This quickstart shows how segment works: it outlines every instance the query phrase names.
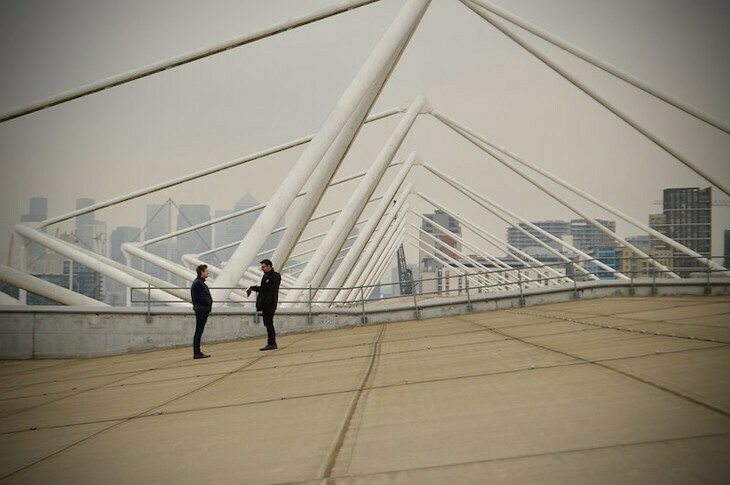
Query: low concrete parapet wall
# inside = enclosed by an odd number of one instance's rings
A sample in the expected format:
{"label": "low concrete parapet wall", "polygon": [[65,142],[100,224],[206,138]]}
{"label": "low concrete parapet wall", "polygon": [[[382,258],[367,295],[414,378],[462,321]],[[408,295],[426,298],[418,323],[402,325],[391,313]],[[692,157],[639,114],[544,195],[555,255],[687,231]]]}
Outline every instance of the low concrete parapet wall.
{"label": "low concrete parapet wall", "polygon": [[[42,306],[0,306],[0,358],[8,359],[90,357],[191,345],[196,319],[189,308],[153,308],[148,316],[146,309],[121,307],[93,308]],[[579,283],[572,287],[549,287],[495,294],[463,295],[431,298],[414,303],[410,297],[393,304],[367,304],[365,313],[359,308],[317,310],[295,309],[278,312],[276,318],[277,333],[282,334],[334,329],[357,325],[395,322],[457,315],[475,311],[480,312],[604,297],[630,296],[730,295],[730,278],[708,282],[698,280],[629,282],[613,281]],[[214,310],[208,321],[203,340],[207,343],[266,337],[260,317],[248,310],[220,308]]]}

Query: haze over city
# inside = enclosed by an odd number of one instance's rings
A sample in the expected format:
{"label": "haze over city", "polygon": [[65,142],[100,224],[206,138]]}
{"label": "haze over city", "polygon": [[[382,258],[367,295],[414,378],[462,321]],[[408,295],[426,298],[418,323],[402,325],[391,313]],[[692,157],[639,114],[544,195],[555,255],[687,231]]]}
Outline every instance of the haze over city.
{"label": "haze over city", "polygon": [[[3,172],[0,211],[0,243],[6,255],[12,227],[26,211],[29,197],[48,197],[50,217],[74,210],[76,199],[86,197],[101,201],[314,133],[403,3],[386,0],[144,79],[0,124],[0,160]],[[666,187],[707,187],[708,183],[586,96],[457,1],[434,0],[371,112],[408,104],[418,92],[427,95],[431,105],[488,138],[556,174],[641,221],[662,208],[655,204]],[[1,22],[0,64],[3,68],[0,112],[188,52],[206,47],[331,3],[327,1],[219,2],[213,5],[196,2],[6,2]],[[730,67],[725,48],[730,42],[726,21],[730,10],[726,2],[650,1],[641,2],[503,1],[496,4],[652,85],[722,120],[730,119],[730,104],[726,89]],[[480,192],[530,220],[573,219],[575,215],[510,172],[433,118],[422,115],[399,151],[398,159],[417,149],[420,158],[451,173]],[[719,180],[730,180],[729,137],[524,32],[530,42]],[[144,226],[145,205],[168,200],[229,209],[244,193],[266,202],[303,150],[296,148],[207,178],[97,212],[110,231],[118,225]],[[494,234],[504,235],[506,227],[420,168],[410,175],[417,190],[437,195],[440,202],[481,223]],[[364,170],[398,120],[393,117],[364,126],[337,176]],[[713,254],[722,253],[721,230],[730,226],[730,207],[713,207]],[[319,207],[323,211],[341,206],[353,185],[330,190]],[[627,236],[641,232],[618,220],[618,233]],[[434,208],[415,198],[411,205],[419,212],[432,212]],[[594,218],[616,219],[591,206]],[[713,199],[727,199],[716,189]],[[581,208],[587,203],[567,197]]]}

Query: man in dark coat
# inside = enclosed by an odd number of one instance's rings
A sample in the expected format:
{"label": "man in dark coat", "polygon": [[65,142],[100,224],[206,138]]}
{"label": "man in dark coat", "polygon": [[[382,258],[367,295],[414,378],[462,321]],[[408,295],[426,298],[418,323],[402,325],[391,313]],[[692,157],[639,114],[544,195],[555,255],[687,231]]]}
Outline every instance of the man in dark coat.
{"label": "man in dark coat", "polygon": [[270,259],[265,259],[260,262],[263,273],[260,285],[256,286],[250,286],[247,291],[248,296],[253,291],[257,291],[256,305],[256,309],[262,313],[263,321],[267,331],[267,345],[259,349],[263,351],[277,349],[276,336],[273,320],[275,311],[278,303],[278,293],[281,280],[281,275],[273,270],[273,264]]}
{"label": "man in dark coat", "polygon": [[205,281],[208,276],[208,267],[203,263],[196,268],[197,277],[193,282],[191,286],[191,298],[196,318],[196,325],[193,342],[194,359],[207,358],[211,356],[203,353],[200,347],[202,335],[210,312],[212,308],[212,298],[209,289],[206,284]]}

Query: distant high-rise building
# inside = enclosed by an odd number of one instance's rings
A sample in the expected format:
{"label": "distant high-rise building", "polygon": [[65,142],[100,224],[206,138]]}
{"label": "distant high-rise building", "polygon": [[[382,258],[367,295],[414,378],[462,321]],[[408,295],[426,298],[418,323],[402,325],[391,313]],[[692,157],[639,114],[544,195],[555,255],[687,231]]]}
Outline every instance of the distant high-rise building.
{"label": "distant high-rise building", "polygon": [[[110,237],[109,258],[123,264],[127,263],[121,248],[122,244],[128,242],[140,242],[141,229],[137,227],[125,226],[120,226],[113,230]],[[124,305],[126,302],[126,295],[127,287],[123,284],[108,278],[105,283],[105,302],[112,305]],[[141,269],[141,262],[137,259],[132,259],[132,268]]]}
{"label": "distant high-rise building", "polygon": [[47,198],[39,197],[34,197],[29,199],[29,213],[21,216],[21,222],[39,222],[47,219]]}
{"label": "distant high-rise building", "polygon": [[[76,217],[76,224],[75,243],[85,249],[101,255],[106,256],[107,251],[106,242],[107,238],[106,223],[96,219],[93,211]],[[102,275],[78,263],[74,263],[72,275],[72,290],[101,301],[103,297],[103,288],[104,284]],[[76,209],[82,209],[91,206],[96,201],[88,198],[81,198],[76,200]]]}
{"label": "distant high-rise building", "polygon": [[[507,229],[507,240],[508,244],[540,260],[552,260],[556,256],[539,243],[516,228],[512,227]],[[564,239],[571,235],[571,225],[568,221],[552,220],[532,222],[534,225],[560,239]],[[546,236],[531,228],[526,223],[519,223],[518,227],[533,236],[553,249],[557,251],[561,251],[562,247],[558,242],[553,241]]]}
{"label": "distant high-rise building", "polygon": [[[42,273],[45,265],[45,261],[47,252],[45,247],[35,242],[31,242],[29,246],[26,262],[26,270],[32,273]],[[29,213],[21,216],[21,222],[40,222],[47,219],[47,198],[35,197],[30,199],[29,204]]]}
{"label": "distant high-rise building", "polygon": [[[196,254],[211,249],[212,237],[212,227],[209,225],[190,232],[177,236],[177,243],[178,253],[180,257],[185,254]],[[177,230],[183,229],[203,223],[211,220],[209,205],[195,204],[180,204],[177,220]]]}
{"label": "distant high-rise building", "polygon": [[[573,239],[573,246],[582,251],[587,252],[600,249],[615,248],[617,245],[615,239],[599,228],[584,219],[575,219],[570,221],[570,233]],[[598,223],[615,233],[616,229],[616,221],[597,219]]]}
{"label": "distant high-rise building", "polygon": [[440,243],[421,234],[419,238],[420,249],[419,254],[419,273],[422,278],[430,280],[423,283],[422,292],[441,291],[440,284],[437,280],[433,280],[440,269],[442,265],[428,253],[439,254],[436,249],[455,259],[459,259],[456,253],[447,248],[452,247],[460,252],[461,246],[453,235],[461,236],[461,227],[458,220],[446,213],[437,209],[433,214],[423,214],[428,219],[448,230],[448,232],[443,231],[427,221],[422,221],[421,228],[427,233],[433,235]]}
{"label": "distant high-rise building", "polygon": [[[666,233],[668,237],[706,257],[711,256],[711,234],[712,210],[711,187],[703,189],[695,188],[668,188],[663,191],[663,212],[666,217]],[[698,269],[703,266],[695,259],[675,251],[674,268],[680,276],[688,276],[690,272]]]}
{"label": "distant high-rise building", "polygon": [[[171,221],[171,204],[167,202],[162,204],[148,204],[146,207],[146,226],[144,231],[143,240],[149,240],[172,232]],[[146,246],[144,249],[150,253],[165,259],[171,260],[175,260],[175,242],[172,238],[164,241]],[[151,263],[145,261],[143,264],[144,271],[153,276],[167,281],[171,281],[166,271]]]}
{"label": "distant high-rise building", "polygon": [[[217,224],[215,228],[215,247],[220,247],[227,244],[231,244],[239,242],[244,238],[254,224],[263,209],[257,209],[257,210],[237,216]],[[249,209],[260,204],[260,202],[248,193],[238,200],[234,206],[233,211],[226,210],[220,211],[216,211],[216,217],[220,217],[224,215]],[[270,258],[273,252],[283,237],[283,232],[278,232],[269,236],[261,248],[261,252],[270,250],[269,254],[262,255],[262,258]],[[217,258],[224,264],[231,257],[237,246],[235,245],[228,249],[216,252]],[[285,226],[285,218],[282,218],[278,223],[276,228]],[[278,271],[283,270],[275,260],[274,264]],[[258,266],[258,261],[254,261],[254,266]]]}

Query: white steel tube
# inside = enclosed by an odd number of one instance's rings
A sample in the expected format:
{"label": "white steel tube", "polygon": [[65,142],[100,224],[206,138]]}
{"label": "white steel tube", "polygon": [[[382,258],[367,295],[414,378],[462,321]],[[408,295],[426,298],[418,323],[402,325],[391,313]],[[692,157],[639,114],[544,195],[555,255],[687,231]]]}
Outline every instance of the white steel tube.
{"label": "white steel tube", "polygon": [[138,69],[111,77],[46,99],[23,107],[13,109],[0,114],[0,123],[89,95],[161,72],[242,46],[325,18],[372,3],[378,0],[350,0],[318,9],[314,11],[264,28],[209,47],[188,53]]}
{"label": "white steel tube", "polygon": [[[0,280],[19,288],[23,288],[30,292],[44,297],[51,300],[65,305],[95,307],[108,307],[109,305],[97,300],[41,279],[8,266],[0,265]],[[22,302],[0,292],[0,304],[5,305],[21,305]]]}
{"label": "white steel tube", "polygon": [[[17,299],[12,297],[12,296],[5,294],[7,293],[0,292],[0,306],[19,306],[24,305]],[[0,271],[0,275],[2,275],[2,271]]]}
{"label": "white steel tube", "polygon": [[[56,217],[50,218],[40,223],[41,228],[110,206],[146,195],[218,172],[292,148],[305,144],[311,141],[314,135],[310,135],[253,154],[206,169],[142,189],[73,211]],[[366,123],[394,115],[400,112],[400,108],[393,108],[369,117]]]}
{"label": "white steel tube", "polygon": [[[350,197],[307,265],[298,278],[295,287],[305,287],[309,285],[316,288],[320,285],[329,271],[334,260],[339,253],[345,240],[352,230],[354,221],[361,215],[368,199],[373,193],[380,182],[393,157],[405,138],[425,104],[426,98],[420,94],[412,103],[371,165],[365,176]],[[296,301],[303,295],[303,290],[293,290],[286,295],[289,300]]]}
{"label": "white steel tube", "polygon": [[[543,266],[543,263],[521,250],[513,246],[479,227],[459,214],[449,210],[441,204],[419,192],[415,195],[417,195],[427,202],[447,213],[451,215],[497,248],[508,252],[513,251],[512,255],[519,261],[526,266],[530,266],[527,261],[539,266]],[[547,277],[547,271],[556,276],[565,276],[550,266],[544,267],[546,274],[541,273],[536,267],[534,271]],[[502,262],[496,258],[492,258],[507,268],[512,269],[508,264]],[[433,221],[430,222],[438,227],[442,227]],[[475,250],[480,251],[477,247]]]}
{"label": "white steel tube", "polygon": [[384,250],[382,256],[377,264],[373,266],[373,269],[367,279],[363,281],[362,285],[364,288],[364,298],[368,300],[370,296],[386,270],[392,261],[392,259],[403,240],[403,236],[405,229],[406,219],[403,219]]}
{"label": "white steel tube", "polygon": [[[308,177],[305,196],[293,207],[289,228],[282,237],[271,259],[281,266],[285,265],[298,240],[303,232],[325,192],[327,186],[342,162],[353,140],[360,128],[360,121],[370,108],[377,95],[377,91],[373,88],[360,102],[321,159]],[[382,69],[381,76],[376,82],[384,80],[386,75],[386,70]]]}
{"label": "white steel tube", "polygon": [[540,234],[570,251],[581,256],[585,259],[592,259],[589,255],[583,252],[559,238],[546,231],[524,218],[510,211],[498,204],[484,197],[475,190],[461,183],[437,169],[428,164],[424,163],[423,167],[430,171],[435,175],[446,182],[473,201],[525,235],[530,238],[565,262],[570,263],[579,271],[583,272],[593,279],[600,279],[580,266],[572,262],[570,259],[515,223],[502,216],[497,210],[501,211],[526,225]]}
{"label": "white steel tube", "polygon": [[[649,259],[650,257],[638,248],[630,243],[613,231],[599,223],[593,218],[586,213],[534,180],[534,179],[518,169],[511,163],[490,149],[482,140],[460,128],[447,122],[446,124],[458,133],[490,155],[495,159],[545,193],[589,222],[595,227],[625,246],[641,257]],[[654,260],[654,265],[674,279],[680,277],[671,271],[665,266]],[[616,276],[621,279],[630,279],[624,275],[607,265],[601,266]],[[599,260],[595,260],[596,264],[600,265],[603,263]]]}
{"label": "white steel tube", "polygon": [[[405,5],[343,95],[314,138],[284,181],[279,186],[269,203],[223,269],[217,281],[218,286],[226,287],[237,281],[242,273],[241,269],[249,266],[254,256],[293,201],[296,194],[303,186],[352,114],[364,96],[373,89],[380,90],[382,86],[372,86],[373,81],[380,77],[383,65],[393,60],[394,53],[402,51],[426,10],[431,0],[409,0]],[[229,290],[213,288],[214,299],[224,300]]]}
{"label": "white steel tube", "polygon": [[517,16],[485,0],[461,0],[464,4],[471,2],[543,39],[548,42],[568,52],[602,70],[614,76],[696,118],[720,130],[730,134],[730,126],[726,123],[699,109],[668,94],[661,92],[647,83],[588,53],[524,20]]}
{"label": "white steel tube", "polygon": [[[577,188],[551,173],[505,149],[491,143],[467,128],[458,124],[441,114],[433,114],[443,121],[453,129],[468,139],[467,135],[498,151],[564,187],[574,193],[608,211],[669,245],[675,249],[696,259],[714,270],[724,271],[726,268],[679,243],[663,234],[636,220],[587,193]],[[604,226],[594,222],[595,226],[631,249],[638,255],[644,257],[649,257]],[[485,146],[480,147],[499,161],[537,186],[534,182],[525,175],[514,168],[514,166]],[[676,274],[670,271],[664,266],[655,262],[655,267],[666,272],[672,277],[679,278]],[[471,140],[476,146],[480,145]],[[585,219],[591,221],[590,217]],[[545,189],[540,189],[548,193]]]}
{"label": "white steel tube", "polygon": [[[378,242],[382,241],[391,225],[405,203],[412,188],[412,184],[408,183],[397,198],[396,203],[386,216],[381,217],[380,225],[372,235],[373,236],[364,241],[369,244],[360,251],[355,252],[355,246],[352,247],[348,254],[352,254],[356,259],[352,270],[348,271],[347,279],[345,283],[342,287],[351,287],[355,285],[374,255],[377,248]],[[350,290],[340,290],[334,298],[335,301],[340,302],[345,301],[350,293]]]}
{"label": "white steel tube", "polygon": [[[159,286],[160,280],[151,277],[139,271],[134,270],[107,258],[89,252],[29,227],[22,224],[16,224],[15,231],[23,237],[36,242],[54,251],[95,271],[113,279],[130,287],[144,287],[150,285]],[[153,288],[150,292],[150,297],[159,301],[173,300],[184,301],[184,299],[175,297],[171,290],[165,291]]]}
{"label": "white steel tube", "polygon": [[621,119],[630,126],[696,173],[727,195],[730,195],[730,188],[719,180],[696,165],[683,155],[663,141],[657,136],[641,125],[589,87],[531,46],[527,42],[490,14],[479,8],[471,2],[465,2],[464,4],[515,42],[571,83]]}
{"label": "white steel tube", "polygon": [[[362,254],[364,249],[390,205],[398,190],[410,171],[416,159],[416,152],[411,153],[398,173],[384,193],[380,203],[373,210],[373,212],[367,224],[363,228],[343,260],[327,284],[327,288],[324,299],[331,299],[336,296],[330,293],[336,288],[341,287],[352,271],[358,259]],[[404,190],[404,195],[408,192]]]}
{"label": "white steel tube", "polygon": [[[397,234],[404,228],[407,221],[408,205],[406,204],[399,212],[390,230],[386,233],[386,237],[378,243],[378,249],[377,253],[379,256],[375,258],[369,266],[363,273],[355,286],[359,287],[365,285],[369,281],[379,265],[382,263],[382,259],[387,257],[388,250],[397,238]],[[357,298],[356,290],[351,290],[350,299]]]}
{"label": "white steel tube", "polygon": [[[434,220],[428,219],[425,215],[410,211],[419,217],[424,221],[440,230],[445,234],[449,234],[466,247],[469,247],[483,257],[489,260],[496,267],[503,269],[512,269],[511,267],[494,256],[477,247],[446,228],[437,223]],[[488,268],[472,258],[466,256],[464,252],[459,252],[465,255],[464,257],[471,261],[474,266],[479,268],[486,272],[492,271],[488,269]],[[502,283],[510,284],[510,281],[506,278],[496,273],[498,279],[503,279]],[[451,213],[456,219],[456,214]]]}

